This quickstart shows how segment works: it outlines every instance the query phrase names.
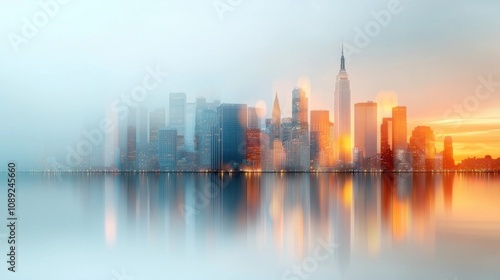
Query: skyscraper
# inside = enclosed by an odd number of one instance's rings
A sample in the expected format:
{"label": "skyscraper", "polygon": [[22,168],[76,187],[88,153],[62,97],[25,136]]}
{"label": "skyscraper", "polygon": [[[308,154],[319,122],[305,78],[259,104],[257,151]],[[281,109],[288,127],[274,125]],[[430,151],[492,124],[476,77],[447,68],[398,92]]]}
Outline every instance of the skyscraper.
{"label": "skyscraper", "polygon": [[209,168],[211,164],[211,158],[212,150],[211,145],[213,134],[212,128],[216,125],[217,116],[217,112],[213,109],[205,108],[199,113],[199,117],[196,122],[199,123],[199,127],[197,130],[197,164],[199,168]]}
{"label": "skyscraper", "polygon": [[247,117],[247,105],[241,104],[221,104],[217,109],[217,120],[216,125],[213,130],[212,143],[212,169],[217,170],[238,170],[244,162],[246,157]]}
{"label": "skyscraper", "polygon": [[291,140],[292,138],[292,131],[293,129],[292,118],[288,117],[289,118],[282,118],[281,123],[281,137],[282,143],[284,143]]}
{"label": "skyscraper", "polygon": [[184,129],[185,133],[184,136],[185,150],[188,152],[194,152],[195,150],[195,129],[196,123],[195,125],[196,119],[196,104],[194,103],[187,103],[186,106],[185,128]]}
{"label": "skyscraper", "polygon": [[149,138],[149,142],[151,143],[155,143],[155,145],[157,145],[158,137],[158,133],[159,129],[165,127],[166,125],[165,120],[166,118],[165,109],[163,108],[159,109],[157,109],[150,113]]}
{"label": "skyscraper", "polygon": [[327,167],[330,161],[329,156],[330,145],[329,136],[330,128],[329,111],[325,110],[312,110],[310,113],[310,133],[311,155],[311,159],[313,166],[320,167]]}
{"label": "skyscraper", "polygon": [[261,143],[260,141],[261,137],[261,133],[260,129],[247,129],[246,138],[246,160],[249,166],[253,170],[261,170]]}
{"label": "skyscraper", "polygon": [[410,170],[412,167],[410,155],[408,152],[407,125],[407,110],[405,106],[398,106],[392,108],[392,139],[393,145],[392,147],[394,163],[394,168],[397,170]]}
{"label": "skyscraper", "polygon": [[160,128],[158,134],[158,158],[160,169],[164,171],[168,171],[175,170],[177,165],[177,131],[172,128]]}
{"label": "skyscraper", "polygon": [[[310,135],[310,151],[311,167],[316,168],[320,167],[319,166],[320,148],[319,138],[319,134],[318,131],[313,131],[311,128]],[[311,120],[312,122],[312,117]]]}
{"label": "skyscraper", "polygon": [[347,164],[351,163],[351,155],[352,151],[351,146],[351,94],[349,78],[345,68],[345,60],[342,48],[341,65],[340,70],[336,80],[334,99],[334,108],[335,136],[334,134],[335,142],[334,152],[335,156],[335,162],[343,164]]}
{"label": "skyscraper", "polygon": [[[105,139],[104,148],[105,152],[104,159],[104,164],[106,168],[116,170],[120,165],[120,152],[118,144],[119,131],[119,127],[115,126],[112,132],[104,134]],[[114,123],[119,123],[118,117],[116,112],[112,112],[108,109],[106,113],[107,118],[111,120],[113,124]]]}
{"label": "skyscraper", "polygon": [[413,158],[413,170],[417,171],[421,171],[425,170],[430,171],[438,169],[435,165],[436,150],[435,145],[435,137],[433,132],[430,127],[426,126],[417,126],[413,131],[410,139],[409,148],[412,154]]}
{"label": "skyscraper", "polygon": [[397,106],[392,109],[393,130],[392,132],[393,146],[393,150],[396,154],[397,151],[402,151],[406,152],[408,147],[407,132],[407,110],[405,106]]}
{"label": "skyscraper", "polygon": [[127,163],[126,168],[127,170],[131,170],[135,169],[136,150],[136,144],[137,146],[136,137],[136,127],[134,126],[128,126],[127,131]]}
{"label": "skyscraper", "polygon": [[143,148],[147,146],[149,130],[148,132],[148,108],[144,107],[140,107],[139,109],[138,107],[137,124],[137,140],[140,147]]}
{"label": "skyscraper", "polygon": [[198,168],[207,169],[211,166],[211,155],[212,151],[211,147],[212,137],[212,127],[216,125],[217,109],[221,101],[207,102],[205,98],[201,97],[196,99],[195,139],[196,161]]}
{"label": "skyscraper", "polygon": [[377,138],[378,134],[377,123],[377,103],[376,103],[370,101],[365,103],[356,103],[354,109],[354,146],[361,151],[362,158],[360,158],[363,167],[364,158],[372,158],[376,157],[377,153]]}
{"label": "skyscraper", "polygon": [[169,100],[169,127],[176,129],[178,135],[184,136],[185,132],[186,112],[186,93],[170,93]]}
{"label": "skyscraper", "polygon": [[271,170],[273,169],[272,162],[272,151],[270,148],[269,138],[269,134],[265,132],[261,131],[260,135],[261,153],[260,151],[261,157],[261,170]]}
{"label": "skyscraper", "polygon": [[276,93],[274,101],[273,106],[272,116],[270,124],[270,147],[273,148],[273,144],[275,139],[280,139],[281,121],[281,111],[277,93]]}
{"label": "skyscraper", "polygon": [[275,139],[274,144],[273,143],[274,148],[272,149],[271,160],[272,164],[271,169],[274,170],[281,170],[285,168],[286,164],[286,159],[287,159],[285,150],[282,143],[279,139]]}
{"label": "skyscraper", "polygon": [[447,136],[444,138],[444,142],[443,161],[443,169],[446,170],[454,170],[455,168],[455,164],[453,152],[453,142],[451,136]]}
{"label": "skyscraper", "polygon": [[287,156],[287,167],[296,170],[310,170],[310,154],[309,131],[308,114],[309,116],[308,107],[308,99],[306,91],[300,87],[296,87],[292,93],[292,126],[293,126],[291,134],[292,140],[285,144]]}
{"label": "skyscraper", "polygon": [[392,148],[393,144],[392,137],[392,130],[393,132],[392,126],[393,126],[392,122],[392,118],[383,118],[381,129],[381,140],[380,145],[381,145],[380,149],[381,153],[381,166],[382,170],[386,171],[390,171],[394,169],[394,162]]}
{"label": "skyscraper", "polygon": [[251,129],[259,129],[260,131],[261,125],[261,121],[260,112],[259,108],[251,107],[249,107],[248,110],[248,128]]}
{"label": "skyscraper", "polygon": [[292,95],[292,123],[294,127],[299,133],[301,135],[307,135],[308,131],[308,98],[306,92],[303,88],[298,87],[293,90]]}

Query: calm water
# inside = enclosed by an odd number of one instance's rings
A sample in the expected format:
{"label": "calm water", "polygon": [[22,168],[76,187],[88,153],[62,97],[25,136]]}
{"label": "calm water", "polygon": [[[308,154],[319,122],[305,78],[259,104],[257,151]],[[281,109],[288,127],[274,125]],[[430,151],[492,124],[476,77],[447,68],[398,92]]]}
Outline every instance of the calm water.
{"label": "calm water", "polygon": [[[311,174],[214,175],[209,174],[115,175],[38,175],[18,174],[18,272],[13,276],[4,264],[0,270],[0,279],[42,279],[87,280],[226,279],[500,279],[500,175],[459,174],[453,175],[411,174],[393,175]],[[0,218],[6,222],[6,193],[0,195]],[[6,258],[5,230],[0,230],[2,255]],[[7,181],[3,173],[0,182]]]}

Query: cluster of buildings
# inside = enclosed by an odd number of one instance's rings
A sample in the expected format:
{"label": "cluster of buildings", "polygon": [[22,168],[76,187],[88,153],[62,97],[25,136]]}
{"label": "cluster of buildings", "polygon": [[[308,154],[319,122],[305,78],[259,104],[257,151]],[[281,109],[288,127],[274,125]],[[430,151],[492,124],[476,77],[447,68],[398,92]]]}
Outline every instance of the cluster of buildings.
{"label": "cluster of buildings", "polygon": [[193,102],[188,102],[185,93],[170,93],[169,106],[150,111],[146,108],[130,108],[125,120],[120,120],[116,132],[108,135],[103,147],[81,164],[84,169],[182,171],[282,171],[341,170],[390,171],[422,171],[453,170],[457,168],[475,168],[479,166],[494,167],[497,163],[492,160],[480,163],[475,159],[471,159],[457,166],[454,160],[452,139],[448,136],[444,138],[444,151],[436,152],[434,131],[428,126],[415,126],[408,140],[407,109],[404,105],[392,108],[392,115],[382,119],[378,126],[377,103],[371,101],[354,104],[354,132],[351,131],[351,96],[350,83],[342,52],[340,72],[337,76],[333,102],[335,123],[330,120],[330,112],[326,110],[309,110],[308,94],[301,86],[291,90],[292,116],[283,116],[278,95],[274,98],[271,117],[263,120],[263,112],[258,108],[240,104],[228,104],[217,101],[209,102],[204,98],[198,98]]}

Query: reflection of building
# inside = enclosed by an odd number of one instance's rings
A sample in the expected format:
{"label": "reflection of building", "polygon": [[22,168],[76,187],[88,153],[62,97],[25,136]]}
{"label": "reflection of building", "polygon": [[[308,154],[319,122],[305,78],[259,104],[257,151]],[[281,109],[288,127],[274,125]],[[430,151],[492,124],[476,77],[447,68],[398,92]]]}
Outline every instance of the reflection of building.
{"label": "reflection of building", "polygon": [[455,168],[455,163],[453,153],[453,142],[451,136],[447,136],[444,138],[444,142],[443,161],[443,169],[446,170],[454,170]]}
{"label": "reflection of building", "polygon": [[413,170],[418,171],[426,170],[430,171],[440,169],[440,167],[435,166],[436,149],[435,148],[435,139],[434,134],[430,127],[426,126],[418,126],[413,130],[412,135],[410,139],[409,149],[412,154],[413,162]]}
{"label": "reflection of building", "polygon": [[[389,243],[397,242],[414,243],[418,244],[418,250],[433,252],[435,240],[434,216],[435,200],[435,193],[436,187],[439,177],[430,173],[389,173],[382,175],[381,198],[381,213],[383,225],[385,229],[389,234]],[[453,174],[445,174],[444,183],[445,191],[444,198],[446,204],[451,192],[449,183],[453,184],[452,178]]]}
{"label": "reflection of building", "polygon": [[413,179],[411,209],[411,215],[412,237],[420,247],[419,249],[423,251],[427,250],[433,252],[433,248],[435,240],[434,215],[435,202],[436,176],[429,173],[413,173]]}
{"label": "reflection of building", "polygon": [[351,144],[351,97],[350,82],[345,67],[345,59],[342,51],[340,72],[337,77],[334,98],[334,111],[335,133],[334,138],[336,142],[334,147],[335,161],[344,164],[349,164],[351,161],[351,151],[352,153]]}
{"label": "reflection of building", "polygon": [[[355,131],[354,136],[354,147],[360,150],[360,155],[361,167],[367,168],[376,167],[365,163],[365,158],[370,159],[375,159],[377,155],[377,138],[378,134],[377,123],[377,103],[376,103],[370,101],[365,103],[356,103],[354,109],[354,126]],[[367,163],[371,162],[367,160]]]}
{"label": "reflection of building", "polygon": [[158,140],[158,158],[161,171],[162,170],[175,170],[177,163],[177,131],[172,128],[161,128],[158,135],[159,139]]}
{"label": "reflection of building", "polygon": [[388,173],[381,176],[381,207],[382,223],[391,238],[391,242],[404,240],[408,235],[410,228],[411,194],[412,176],[408,173],[399,174],[397,173]]}
{"label": "reflection of building", "polygon": [[377,176],[366,176],[362,174],[355,174],[353,177],[353,208],[353,232],[354,242],[352,242],[358,249],[365,250],[372,254],[376,254],[380,250],[381,232],[379,217],[380,202],[379,189],[380,183]]}
{"label": "reflection of building", "polygon": [[244,162],[246,156],[247,106],[242,104],[221,104],[217,109],[217,117],[216,126],[214,127],[212,139],[212,169],[219,170],[228,170],[239,169]]}
{"label": "reflection of building", "polygon": [[453,187],[455,174],[452,174],[447,173],[443,174],[443,193],[444,207],[447,214],[451,213],[453,201]]}
{"label": "reflection of building", "polygon": [[334,194],[334,205],[333,224],[334,240],[333,240],[338,247],[336,250],[338,254],[337,259],[339,268],[342,272],[348,269],[350,263],[351,253],[351,223],[352,219],[351,214],[353,195],[353,179],[351,175],[345,174],[337,174],[339,175],[334,177],[335,183]]}

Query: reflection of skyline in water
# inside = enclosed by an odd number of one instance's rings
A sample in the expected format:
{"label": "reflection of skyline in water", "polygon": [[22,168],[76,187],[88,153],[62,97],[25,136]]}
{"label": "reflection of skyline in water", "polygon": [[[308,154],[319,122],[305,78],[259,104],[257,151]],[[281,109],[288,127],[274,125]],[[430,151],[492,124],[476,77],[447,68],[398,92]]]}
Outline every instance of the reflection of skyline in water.
{"label": "reflection of skyline in water", "polygon": [[[248,246],[265,248],[270,245],[282,255],[293,255],[300,259],[317,243],[317,237],[338,244],[336,259],[340,267],[348,267],[352,248],[376,255],[387,244],[408,244],[427,252],[433,252],[435,240],[435,203],[443,204],[444,214],[452,212],[454,177],[461,175],[419,173],[415,174],[384,174],[380,175],[366,174],[239,174],[227,175],[222,179],[220,175],[204,174],[119,175],[114,193],[105,188],[106,202],[106,236],[110,235],[117,223],[109,217],[115,217],[117,211],[112,207],[123,206],[122,197],[126,195],[127,233],[129,237],[139,235],[153,245],[166,243],[170,249],[179,253],[191,253],[208,252],[222,243],[227,243],[242,238],[247,240]],[[436,201],[436,192],[440,192],[442,201]],[[105,182],[113,179],[106,178]]]}
{"label": "reflection of skyline in water", "polygon": [[[349,275],[362,277],[361,271],[377,271],[378,264],[406,261],[411,265],[424,262],[435,263],[436,275],[443,275],[439,262],[449,261],[452,269],[465,260],[456,256],[467,254],[473,245],[481,257],[471,273],[480,272],[479,267],[491,270],[490,264],[500,261],[500,183],[500,175],[434,174],[418,173],[414,174],[276,174],[156,174],[87,175],[63,176],[63,182],[44,177],[37,181],[45,193],[72,192],[73,204],[68,211],[81,211],[81,231],[95,239],[103,252],[117,252],[125,258],[138,252],[148,252],[147,262],[157,262],[179,260],[180,264],[202,271],[207,270],[199,262],[216,266],[232,260],[236,270],[243,262],[252,273],[257,273],[262,265],[262,271],[273,271],[276,275],[268,279],[280,279],[282,271],[291,265],[300,263],[311,254],[320,242],[335,243],[337,247],[313,279],[322,279],[321,276],[335,275],[349,280]],[[61,192],[62,185],[68,188]]]}

